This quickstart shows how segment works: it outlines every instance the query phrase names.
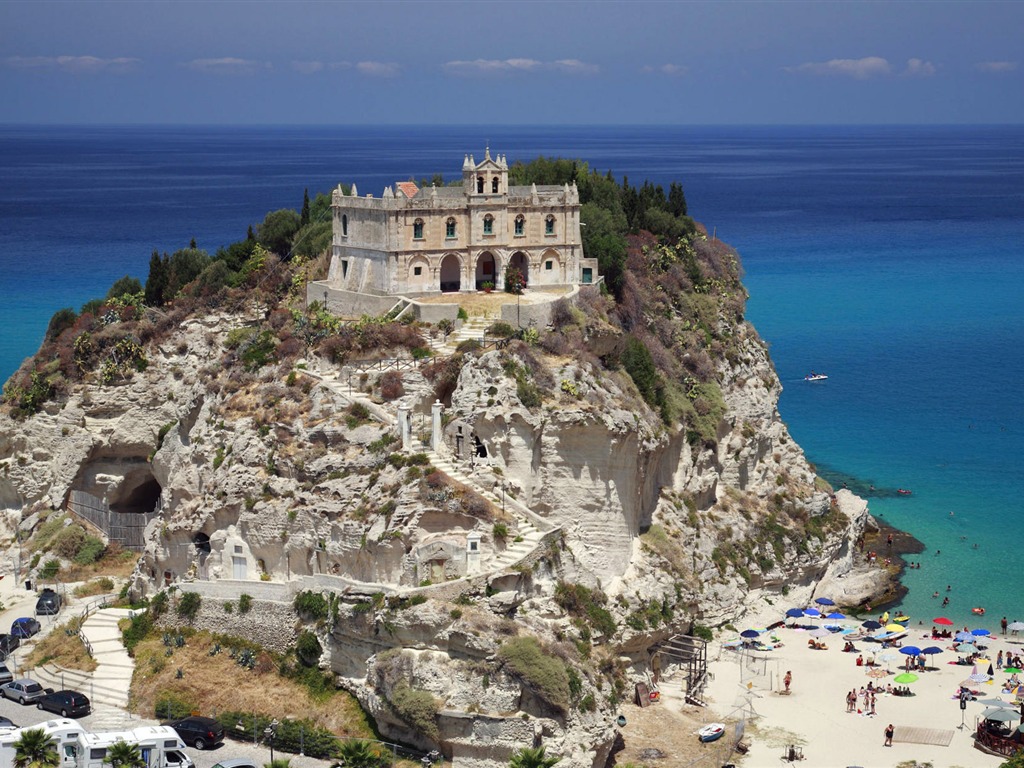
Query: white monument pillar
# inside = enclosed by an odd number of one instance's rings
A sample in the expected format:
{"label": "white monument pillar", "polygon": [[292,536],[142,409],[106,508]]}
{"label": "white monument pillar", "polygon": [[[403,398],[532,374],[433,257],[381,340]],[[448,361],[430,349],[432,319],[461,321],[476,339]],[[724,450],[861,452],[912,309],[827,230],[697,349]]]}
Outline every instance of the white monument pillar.
{"label": "white monument pillar", "polygon": [[442,442],[442,421],[441,417],[443,406],[437,399],[431,408],[432,414],[431,450],[437,451]]}
{"label": "white monument pillar", "polygon": [[411,447],[410,412],[408,405],[403,404],[399,404],[397,409],[398,419],[398,428],[403,450],[409,450]]}
{"label": "white monument pillar", "polygon": [[481,534],[474,530],[467,534],[466,567],[466,575],[471,576],[480,573],[480,548]]}

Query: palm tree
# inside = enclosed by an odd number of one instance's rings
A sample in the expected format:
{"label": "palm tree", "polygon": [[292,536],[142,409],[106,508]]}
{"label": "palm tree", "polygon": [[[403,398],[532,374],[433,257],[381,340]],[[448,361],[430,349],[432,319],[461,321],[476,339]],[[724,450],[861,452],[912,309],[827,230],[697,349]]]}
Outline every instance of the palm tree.
{"label": "palm tree", "polygon": [[264,764],[264,768],[290,768],[290,759],[284,759],[278,758]]}
{"label": "palm tree", "polygon": [[513,755],[508,768],[551,768],[558,762],[560,758],[546,756],[544,747],[533,748],[525,747],[519,750]]}
{"label": "palm tree", "polygon": [[109,764],[114,768],[147,768],[147,763],[143,759],[137,744],[130,744],[120,739],[106,749],[106,754],[103,760],[104,764]]}
{"label": "palm tree", "polygon": [[22,731],[22,734],[14,744],[15,750],[14,768],[57,768],[60,764],[60,757],[56,741],[42,729],[31,729]]}
{"label": "palm tree", "polygon": [[359,739],[352,739],[342,743],[337,765],[341,768],[378,768],[386,764],[386,760],[381,757],[368,741]]}

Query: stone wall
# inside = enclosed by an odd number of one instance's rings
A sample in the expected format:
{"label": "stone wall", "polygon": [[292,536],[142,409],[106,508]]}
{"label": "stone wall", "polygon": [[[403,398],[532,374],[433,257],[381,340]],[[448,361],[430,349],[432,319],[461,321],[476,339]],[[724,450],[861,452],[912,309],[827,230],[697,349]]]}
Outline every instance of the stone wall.
{"label": "stone wall", "polygon": [[[239,613],[237,596],[231,600],[204,595],[197,615],[191,623],[176,614],[172,607],[159,622],[161,626],[172,628],[189,626],[219,634],[246,639],[276,653],[285,653],[296,641],[296,615],[290,601],[286,603],[254,597],[250,610],[244,614]],[[178,594],[191,591],[202,592],[188,588],[192,585],[183,585]],[[224,607],[227,602],[233,603],[233,609],[229,614]]]}

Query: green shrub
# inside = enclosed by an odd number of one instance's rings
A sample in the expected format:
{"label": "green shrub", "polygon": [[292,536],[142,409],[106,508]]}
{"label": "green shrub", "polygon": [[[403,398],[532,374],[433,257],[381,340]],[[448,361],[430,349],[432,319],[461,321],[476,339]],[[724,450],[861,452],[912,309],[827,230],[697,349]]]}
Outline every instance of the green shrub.
{"label": "green shrub", "polygon": [[690,634],[709,642],[713,640],[713,632],[709,627],[702,625],[695,625],[692,628]]}
{"label": "green shrub", "polygon": [[155,622],[158,619],[167,612],[169,605],[169,597],[166,592],[160,591],[154,595],[149,604],[149,612]]}
{"label": "green shrub", "polygon": [[516,330],[511,324],[503,321],[496,321],[486,331],[487,335],[503,338],[508,338],[515,334]]}
{"label": "green shrub", "polygon": [[506,523],[498,522],[493,525],[492,534],[495,540],[500,541],[505,541],[508,537],[508,529]]}
{"label": "green shrub", "polygon": [[559,658],[545,653],[536,638],[527,636],[511,638],[499,648],[498,657],[508,671],[518,678],[543,700],[563,714],[568,713],[569,701],[569,676],[565,665]]}
{"label": "green shrub", "polygon": [[308,666],[313,666],[318,662],[323,650],[322,646],[315,634],[308,631],[303,631],[299,636],[296,643],[296,652],[300,661]]}
{"label": "green shrub", "polygon": [[59,560],[55,559],[51,559],[46,562],[39,571],[41,579],[52,579],[56,577],[60,570],[61,564]]}
{"label": "green shrub", "polygon": [[201,607],[202,599],[198,593],[192,592],[184,592],[179,599],[175,608],[177,615],[185,619],[190,623],[193,622]]}
{"label": "green shrub", "polygon": [[609,611],[603,607],[605,596],[596,590],[591,590],[582,585],[562,581],[556,586],[555,597],[556,603],[572,616],[577,618],[586,619],[591,627],[604,636],[609,638],[615,633],[617,626],[614,619]]}
{"label": "green shrub", "polygon": [[253,599],[251,595],[243,593],[239,596],[238,603],[238,610],[239,614],[245,614],[250,611],[253,603]]}
{"label": "green shrub", "polygon": [[468,314],[465,309],[460,306],[457,312],[457,319],[463,321],[467,321],[469,318]]}
{"label": "green shrub", "polygon": [[81,548],[74,558],[75,563],[81,565],[89,565],[98,561],[103,555],[106,550],[106,546],[99,538],[91,536],[87,536],[85,541]]}
{"label": "green shrub", "polygon": [[129,654],[132,655],[136,646],[147,636],[152,629],[154,620],[150,611],[138,612],[131,618],[129,626],[122,631],[122,642]]}
{"label": "green shrub", "polygon": [[63,528],[52,540],[51,549],[60,556],[67,559],[74,559],[84,544],[86,539],[87,534],[83,527],[77,524],[72,524]]}
{"label": "green shrub", "polygon": [[157,719],[166,720],[164,719],[174,720],[187,717],[196,711],[196,703],[190,698],[186,698],[186,694],[180,692],[162,691],[157,696],[154,707],[154,715]]}
{"label": "green shrub", "polygon": [[294,601],[294,607],[299,616],[306,619],[311,619],[326,620],[329,615],[329,607],[327,599],[320,593],[310,591],[306,590],[297,594]]}
{"label": "green shrub", "polygon": [[402,720],[415,728],[429,739],[436,741],[439,737],[439,732],[436,722],[436,718],[439,708],[436,699],[428,692],[411,688],[407,683],[401,682],[392,690],[390,702],[395,711]]}

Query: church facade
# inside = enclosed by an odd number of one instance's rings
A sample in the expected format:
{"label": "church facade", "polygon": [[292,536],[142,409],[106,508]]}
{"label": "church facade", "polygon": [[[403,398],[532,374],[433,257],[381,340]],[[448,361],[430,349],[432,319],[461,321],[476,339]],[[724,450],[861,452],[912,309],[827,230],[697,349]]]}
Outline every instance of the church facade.
{"label": "church facade", "polygon": [[585,258],[582,249],[579,196],[575,185],[513,186],[508,185],[508,165],[505,156],[491,157],[489,149],[479,164],[470,155],[464,158],[461,186],[419,188],[412,182],[399,182],[383,191],[382,197],[359,196],[354,185],[347,196],[340,187],[332,193],[333,233],[332,259],[327,283],[331,288],[377,295],[413,295],[503,288],[507,270],[518,269],[528,287],[569,286],[595,282],[598,276],[596,259]]}

